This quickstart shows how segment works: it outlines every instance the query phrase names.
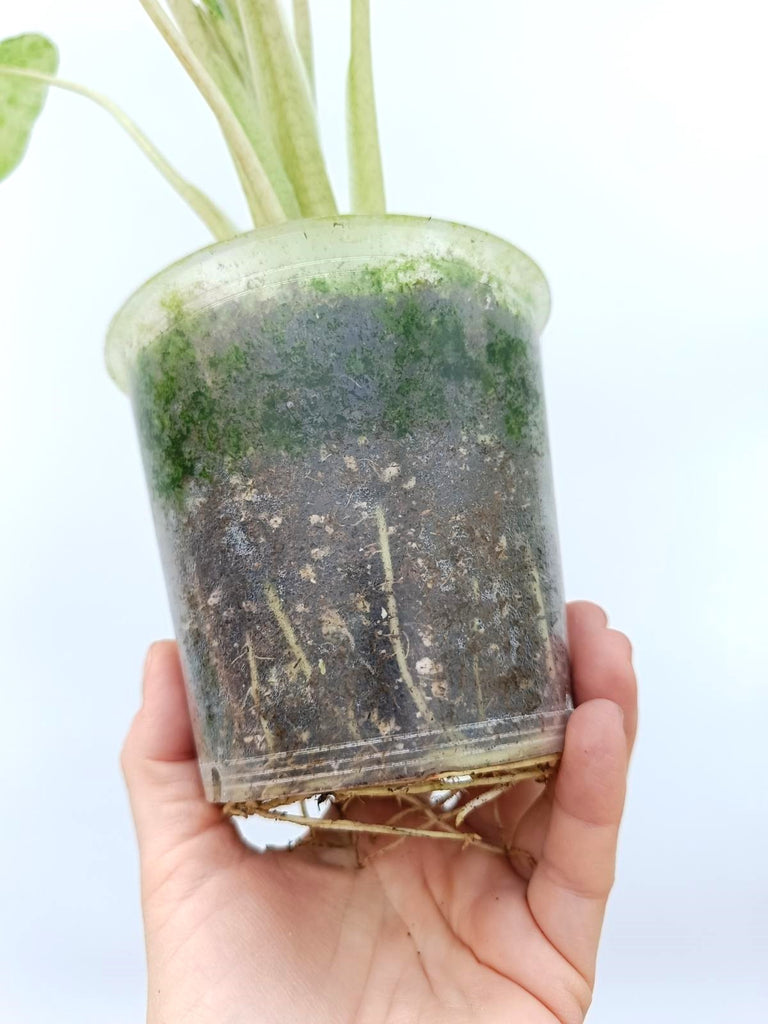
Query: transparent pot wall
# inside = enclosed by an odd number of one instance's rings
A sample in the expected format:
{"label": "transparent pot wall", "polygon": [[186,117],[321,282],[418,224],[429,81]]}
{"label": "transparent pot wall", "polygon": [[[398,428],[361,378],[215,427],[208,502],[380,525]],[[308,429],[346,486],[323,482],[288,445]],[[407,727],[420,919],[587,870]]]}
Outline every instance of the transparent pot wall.
{"label": "transparent pot wall", "polygon": [[135,294],[113,322],[108,343],[109,369],[132,399],[194,719],[201,769],[210,800],[263,801],[515,762],[560,751],[570,700],[563,605],[537,339],[548,312],[548,288],[538,268],[514,247],[478,231],[435,221],[389,217],[307,221],[256,232],[196,254],[164,272]]}

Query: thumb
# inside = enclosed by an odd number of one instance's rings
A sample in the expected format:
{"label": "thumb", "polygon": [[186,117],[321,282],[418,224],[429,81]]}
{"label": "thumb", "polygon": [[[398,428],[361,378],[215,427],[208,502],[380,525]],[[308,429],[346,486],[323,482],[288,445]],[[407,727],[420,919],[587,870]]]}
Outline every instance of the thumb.
{"label": "thumb", "polygon": [[220,808],[206,800],[197,764],[194,741],[177,646],[174,641],[161,641],[150,647],[144,667],[143,704],[133,721],[123,747],[121,762],[128,789],[143,867],[149,867],[160,858],[194,838],[205,835],[208,840],[233,851],[242,849],[233,825],[223,816]]}

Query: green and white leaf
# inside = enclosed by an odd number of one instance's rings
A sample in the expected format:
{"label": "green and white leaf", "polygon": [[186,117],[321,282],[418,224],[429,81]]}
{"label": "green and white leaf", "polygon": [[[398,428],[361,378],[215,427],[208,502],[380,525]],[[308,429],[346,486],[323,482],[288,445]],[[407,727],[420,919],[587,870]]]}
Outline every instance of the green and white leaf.
{"label": "green and white leaf", "polygon": [[231,70],[243,78],[248,73],[247,59],[239,29],[233,25],[231,16],[225,14],[222,7],[211,9],[203,7],[191,0],[168,0],[168,6],[182,34],[187,40],[203,63],[212,70],[209,61],[219,61],[229,65]]}
{"label": "green and white leaf", "polygon": [[293,0],[293,17],[294,33],[312,95],[315,99],[314,62],[311,23],[308,0]]}
{"label": "green and white leaf", "polygon": [[[169,0],[168,5],[180,31],[191,47],[200,62],[209,72],[249,139],[287,217],[298,219],[300,212],[295,193],[283,165],[270,132],[264,122],[248,73],[248,66],[241,67],[233,49],[223,14],[212,15],[191,0]],[[241,57],[245,54],[240,45]]]}
{"label": "green and white leaf", "polygon": [[210,72],[158,0],[139,0],[161,34],[196,85],[216,117],[231,153],[255,224],[282,223],[286,218],[286,214],[267,174],[247,134]]}
{"label": "green and white leaf", "polygon": [[[34,123],[41,111],[47,95],[47,85],[41,81],[23,77],[0,74],[0,181],[8,176],[19,164],[26,150]],[[40,72],[49,75],[55,74],[58,66],[58,53],[54,44],[44,36],[35,34],[25,34],[0,41],[0,66],[4,66]]]}
{"label": "green and white leaf", "polygon": [[370,11],[369,0],[351,0],[351,50],[347,81],[347,112],[348,150],[352,212],[372,215],[385,213],[385,199],[373,80],[370,32]]}
{"label": "green and white leaf", "polygon": [[337,210],[320,143],[310,88],[297,46],[285,23],[277,0],[236,0],[242,24],[254,83],[259,99],[260,109],[265,115],[304,216],[333,216]]}
{"label": "green and white leaf", "polygon": [[249,65],[243,30],[237,6],[237,0],[227,0],[227,2],[218,4],[217,11],[210,7],[207,11],[200,9],[200,18],[215,34],[233,62],[243,77],[247,77]]}

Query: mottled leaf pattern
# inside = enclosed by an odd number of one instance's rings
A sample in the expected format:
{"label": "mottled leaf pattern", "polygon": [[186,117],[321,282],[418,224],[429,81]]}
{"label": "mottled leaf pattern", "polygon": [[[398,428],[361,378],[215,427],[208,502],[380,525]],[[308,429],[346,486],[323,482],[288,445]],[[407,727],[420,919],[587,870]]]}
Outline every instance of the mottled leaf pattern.
{"label": "mottled leaf pattern", "polygon": [[55,45],[43,35],[26,34],[0,41],[0,180],[8,176],[19,164],[26,150],[34,123],[44,104],[48,87],[43,82],[2,74],[3,66],[54,74],[58,65],[58,54]]}

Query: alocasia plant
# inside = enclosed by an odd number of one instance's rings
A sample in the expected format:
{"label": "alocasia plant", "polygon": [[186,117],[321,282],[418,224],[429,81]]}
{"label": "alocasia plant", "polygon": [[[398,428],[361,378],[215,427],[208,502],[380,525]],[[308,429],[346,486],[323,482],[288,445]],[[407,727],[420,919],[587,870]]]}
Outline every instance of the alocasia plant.
{"label": "alocasia plant", "polygon": [[[217,120],[241,182],[255,227],[308,216],[333,216],[337,209],[320,142],[315,112],[311,33],[307,0],[293,0],[293,27],[288,25],[277,0],[169,0],[164,7],[158,0],[139,1],[203,96]],[[124,112],[109,99],[81,85],[57,78],[58,54],[55,45],[43,35],[27,34],[0,41],[0,181],[20,163],[50,86],[85,96],[102,107],[125,129],[171,185],[203,221],[217,240],[233,237],[239,230],[212,200],[183,177]],[[381,213],[385,208],[372,81],[368,0],[351,0],[351,52],[348,81],[349,154],[353,213]]]}

